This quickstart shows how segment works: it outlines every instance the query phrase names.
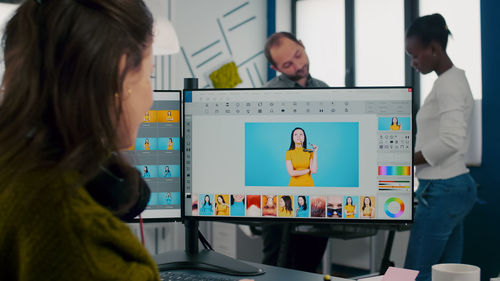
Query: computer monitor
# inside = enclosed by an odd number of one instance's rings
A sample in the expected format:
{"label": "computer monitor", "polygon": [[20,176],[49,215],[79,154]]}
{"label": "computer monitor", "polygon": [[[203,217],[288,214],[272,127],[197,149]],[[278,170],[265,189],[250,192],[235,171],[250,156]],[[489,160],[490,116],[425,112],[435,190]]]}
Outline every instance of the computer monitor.
{"label": "computer monitor", "polygon": [[198,220],[237,221],[290,221],[308,223],[412,223],[413,193],[412,88],[396,87],[374,88],[271,89],[205,89],[184,91],[184,135],[185,143],[184,166],[184,216]]}
{"label": "computer monitor", "polygon": [[150,188],[151,192],[150,199],[146,208],[141,215],[143,219],[150,221],[181,221],[181,215],[181,114],[180,109],[181,95],[181,91],[166,91],[154,90],[153,95],[154,103],[150,110],[145,113],[143,122],[140,126],[136,140],[134,145],[124,152],[130,163],[136,167]]}

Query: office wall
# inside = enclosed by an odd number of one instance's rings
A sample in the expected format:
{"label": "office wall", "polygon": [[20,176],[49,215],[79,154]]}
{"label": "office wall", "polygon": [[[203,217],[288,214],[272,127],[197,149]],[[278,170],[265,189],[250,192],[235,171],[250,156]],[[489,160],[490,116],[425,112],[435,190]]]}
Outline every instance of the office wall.
{"label": "office wall", "polygon": [[227,63],[234,62],[238,68],[238,72],[242,82],[236,87],[260,87],[264,83],[267,76],[267,67],[263,49],[266,37],[266,0],[255,1],[241,0],[236,1],[230,0],[174,0],[162,1],[146,0],[155,15],[159,14],[169,19],[176,29],[182,51],[174,55],[154,57],[156,66],[154,85],[154,89],[183,89],[183,78],[194,77],[199,79],[199,88],[212,88],[213,84],[209,78],[210,73]]}
{"label": "office wall", "polygon": [[498,237],[500,233],[500,177],[498,173],[500,169],[500,115],[498,110],[500,106],[500,85],[498,81],[499,73],[498,68],[500,64],[500,44],[498,28],[500,24],[500,19],[498,15],[500,11],[500,2],[493,0],[481,0],[481,7],[482,66],[483,100],[482,106],[483,132],[483,155],[481,168],[471,168],[471,173],[480,186],[478,195],[479,201],[466,220],[465,226],[464,263],[476,264],[481,268],[483,281],[489,280],[489,278],[498,276],[500,269],[500,243]]}

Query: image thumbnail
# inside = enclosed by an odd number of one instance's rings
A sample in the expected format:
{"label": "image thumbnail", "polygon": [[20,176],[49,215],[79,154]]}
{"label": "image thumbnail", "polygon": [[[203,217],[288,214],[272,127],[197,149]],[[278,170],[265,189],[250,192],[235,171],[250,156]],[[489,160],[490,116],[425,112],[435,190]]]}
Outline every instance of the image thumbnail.
{"label": "image thumbnail", "polygon": [[192,216],[198,216],[199,214],[199,203],[198,198],[199,198],[198,194],[193,194],[192,197],[192,201],[191,206]]}
{"label": "image thumbnail", "polygon": [[153,110],[150,110],[145,113],[143,120],[144,123],[153,123],[157,122],[157,111]]}
{"label": "image thumbnail", "polygon": [[376,201],[374,196],[361,196],[361,202],[360,206],[361,212],[361,218],[375,218],[375,203]]}
{"label": "image thumbnail", "polygon": [[309,217],[309,209],[310,211],[309,204],[309,196],[301,195],[297,196],[295,196],[295,216],[298,217]]}
{"label": "image thumbnail", "polygon": [[153,192],[150,197],[150,201],[149,201],[148,205],[155,206],[177,205],[180,205],[180,192]]}
{"label": "image thumbnail", "polygon": [[281,217],[293,217],[294,214],[293,209],[293,197],[288,195],[280,195],[279,198],[278,202],[279,202],[278,212],[278,216]]}
{"label": "image thumbnail", "polygon": [[159,110],[158,113],[158,122],[165,123],[178,123],[179,121],[179,111],[177,110]]}
{"label": "image thumbnail", "polygon": [[263,195],[262,198],[262,216],[276,216],[277,214],[277,196],[271,195]]}
{"label": "image thumbnail", "polygon": [[176,178],[180,177],[180,165],[158,165],[159,169],[159,173],[160,177],[167,178]]}
{"label": "image thumbnail", "polygon": [[359,197],[355,196],[344,196],[344,218],[359,218],[359,210],[358,212],[359,206]]}
{"label": "image thumbnail", "polygon": [[218,194],[214,197],[216,198],[215,207],[215,215],[220,216],[229,216],[229,195],[224,195]]}
{"label": "image thumbnail", "polygon": [[311,196],[311,217],[326,217],[326,198],[323,196]]}
{"label": "image thumbnail", "polygon": [[257,217],[261,216],[261,196],[259,195],[247,195],[246,198],[246,216],[251,217]]}
{"label": "image thumbnail", "polygon": [[136,167],[139,171],[141,173],[141,177],[146,178],[157,178],[158,176],[158,167],[155,165],[137,165]]}
{"label": "image thumbnail", "polygon": [[395,116],[391,117],[379,117],[378,120],[378,130],[385,131],[409,131],[411,127],[411,124],[410,117],[402,117]]}
{"label": "image thumbnail", "polygon": [[334,218],[342,218],[342,201],[343,201],[341,196],[328,196],[327,199],[327,217]]}
{"label": "image thumbnail", "polygon": [[199,199],[198,210],[199,208],[199,215],[210,216],[214,215],[214,207],[215,209],[214,202],[214,198],[213,194],[200,194]]}
{"label": "image thumbnail", "polygon": [[158,141],[158,150],[180,150],[180,138],[176,137],[169,137],[167,138],[159,138]]}
{"label": "image thumbnail", "polygon": [[158,148],[158,139],[156,138],[149,137],[147,138],[137,138],[135,144],[135,150],[139,151],[141,150],[148,151],[153,150],[157,150]]}
{"label": "image thumbnail", "polygon": [[230,207],[231,205],[230,211],[230,215],[233,216],[245,216],[245,196],[242,194],[232,194],[230,200],[231,202]]}
{"label": "image thumbnail", "polygon": [[245,126],[245,186],[302,186],[335,187],[359,187],[359,124],[355,122],[326,122],[256,123],[247,122]]}

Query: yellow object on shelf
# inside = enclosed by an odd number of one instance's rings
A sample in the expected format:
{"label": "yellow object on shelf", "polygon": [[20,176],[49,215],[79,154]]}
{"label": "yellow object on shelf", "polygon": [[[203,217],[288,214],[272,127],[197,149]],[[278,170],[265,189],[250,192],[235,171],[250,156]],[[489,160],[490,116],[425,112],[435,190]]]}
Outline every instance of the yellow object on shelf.
{"label": "yellow object on shelf", "polygon": [[209,77],[213,84],[214,88],[233,88],[237,85],[241,83],[242,81],[238,73],[238,68],[234,62],[231,62],[224,65],[210,74]]}

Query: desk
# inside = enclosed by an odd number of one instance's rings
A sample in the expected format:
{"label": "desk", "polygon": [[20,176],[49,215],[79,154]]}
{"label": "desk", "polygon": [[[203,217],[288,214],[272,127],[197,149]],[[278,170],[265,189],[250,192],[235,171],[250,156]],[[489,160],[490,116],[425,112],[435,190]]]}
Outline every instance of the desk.
{"label": "desk", "polygon": [[[319,274],[315,274],[306,272],[283,268],[248,262],[247,263],[263,269],[265,272],[265,274],[257,276],[242,277],[240,276],[221,274],[199,270],[173,270],[169,272],[183,273],[187,273],[206,278],[209,277],[225,277],[230,278],[235,280],[247,278],[252,279],[256,281],[300,281],[323,281],[323,275]],[[334,281],[354,281],[351,279],[347,279],[332,277],[331,280]]]}

